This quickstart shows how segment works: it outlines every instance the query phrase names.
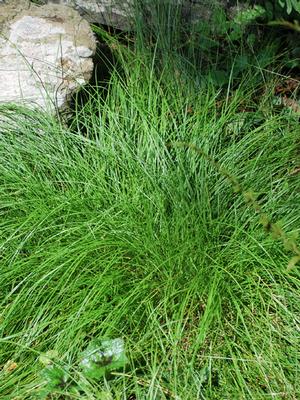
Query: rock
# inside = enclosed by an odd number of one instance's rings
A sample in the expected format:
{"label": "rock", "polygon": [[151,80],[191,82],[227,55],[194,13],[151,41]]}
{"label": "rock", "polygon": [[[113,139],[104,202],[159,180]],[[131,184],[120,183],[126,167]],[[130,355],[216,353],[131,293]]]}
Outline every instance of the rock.
{"label": "rock", "polygon": [[164,5],[168,6],[179,7],[184,22],[189,23],[197,23],[204,19],[209,19],[212,11],[212,5],[216,6],[227,7],[228,0],[214,0],[214,3],[210,0],[139,0],[139,2],[136,0],[39,0],[40,3],[47,4],[61,4],[69,6],[75,9],[88,21],[92,23],[97,23],[103,25],[107,25],[122,30],[130,30],[133,26],[133,22],[136,11],[136,5],[139,4],[139,8],[150,15],[156,4]]}
{"label": "rock", "polygon": [[20,12],[29,8],[30,4],[29,0],[10,0],[8,3],[7,0],[0,0],[0,32],[2,32],[6,22],[14,18]]}
{"label": "rock", "polygon": [[41,0],[41,3],[46,4],[62,4],[73,8],[79,12],[88,22],[111,26],[123,30],[129,30],[132,26],[132,18],[134,14],[134,4],[135,0],[64,0]]}
{"label": "rock", "polygon": [[61,111],[67,108],[70,97],[78,88],[87,83],[92,75],[93,67],[92,57],[96,49],[96,41],[89,25],[74,9],[61,5],[50,4],[38,7],[25,0],[7,0],[0,2],[0,25],[2,29],[0,37],[0,103],[21,103],[34,105],[53,113],[57,110]]}

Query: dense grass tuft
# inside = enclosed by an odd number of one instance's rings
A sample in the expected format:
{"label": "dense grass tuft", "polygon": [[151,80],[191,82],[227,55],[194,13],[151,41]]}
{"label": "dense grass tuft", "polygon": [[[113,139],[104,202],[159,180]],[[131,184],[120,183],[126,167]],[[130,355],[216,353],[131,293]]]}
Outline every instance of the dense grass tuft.
{"label": "dense grass tuft", "polygon": [[[288,233],[298,233],[300,211],[299,176],[290,173],[299,163],[299,127],[297,119],[290,114],[274,112],[266,95],[259,101],[253,101],[254,87],[246,80],[226,97],[209,83],[200,90],[186,77],[166,68],[159,77],[151,67],[137,57],[123,67],[122,78],[116,71],[112,76],[105,99],[95,90],[67,128],[51,117],[18,107],[1,106],[0,161],[1,263],[0,286],[0,316],[1,320],[0,365],[5,366],[9,360],[16,363],[15,367],[1,369],[0,397],[4,399],[36,399],[43,384],[39,374],[38,355],[56,349],[61,361],[81,387],[78,396],[56,389],[50,398],[123,399],[262,399],[299,398],[299,266],[287,274],[286,267],[291,255],[279,240],[271,237],[261,228],[257,214],[232,187],[229,181],[212,164],[191,149],[166,146],[169,142],[184,141],[198,146],[258,197],[263,210]],[[91,382],[81,376],[78,356],[91,339],[99,336],[124,338],[130,365],[109,381]]]}

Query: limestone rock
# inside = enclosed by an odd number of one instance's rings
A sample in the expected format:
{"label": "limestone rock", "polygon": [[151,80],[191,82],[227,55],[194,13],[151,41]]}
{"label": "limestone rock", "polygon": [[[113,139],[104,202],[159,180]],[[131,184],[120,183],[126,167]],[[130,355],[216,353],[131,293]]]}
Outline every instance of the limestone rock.
{"label": "limestone rock", "polygon": [[67,107],[71,94],[90,79],[93,68],[92,56],[95,54],[96,42],[88,22],[81,17],[76,10],[66,6],[50,4],[38,7],[33,5],[29,5],[27,0],[7,0],[0,2],[0,26],[2,30],[0,37],[0,103],[6,102],[21,103],[36,105],[52,113],[57,110],[61,110]]}
{"label": "limestone rock", "polygon": [[72,7],[80,13],[87,21],[104,25],[112,26],[119,29],[124,30],[130,29],[132,25],[132,18],[134,14],[134,6],[135,0],[41,0],[42,3],[55,4],[60,4]]}
{"label": "limestone rock", "polygon": [[2,32],[6,22],[9,21],[19,13],[24,10],[29,8],[30,4],[29,0],[0,0],[0,32]]}
{"label": "limestone rock", "polygon": [[130,30],[133,26],[133,22],[136,10],[137,3],[140,9],[150,15],[154,8],[154,4],[169,5],[175,7],[179,7],[184,23],[190,24],[199,23],[203,20],[209,20],[213,11],[213,7],[222,7],[226,9],[233,0],[146,0],[39,0],[40,3],[47,4],[62,4],[74,8],[89,22],[107,25],[122,30]]}

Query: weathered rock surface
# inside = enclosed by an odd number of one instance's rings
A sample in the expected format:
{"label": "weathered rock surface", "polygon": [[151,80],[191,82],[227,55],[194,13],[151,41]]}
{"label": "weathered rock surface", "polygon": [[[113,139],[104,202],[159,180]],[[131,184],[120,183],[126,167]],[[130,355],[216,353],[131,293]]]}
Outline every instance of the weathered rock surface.
{"label": "weathered rock surface", "polygon": [[[133,25],[133,19],[136,11],[136,5],[139,4],[140,9],[145,9],[150,15],[153,8],[153,0],[40,0],[41,3],[46,4],[61,4],[69,6],[75,9],[89,22],[107,25],[123,30],[131,29]],[[181,9],[183,19],[188,23],[194,23],[210,17],[212,4],[219,4],[223,7],[230,1],[226,0],[155,0],[156,2],[161,1],[162,4],[168,4],[182,8]]]}
{"label": "weathered rock surface", "polygon": [[131,28],[132,24],[132,18],[134,14],[134,4],[135,0],[41,0],[42,3],[47,4],[62,4],[73,8],[76,10],[89,22],[112,26],[119,29],[126,30]]}
{"label": "weathered rock surface", "polygon": [[0,102],[22,103],[35,105],[52,112],[66,108],[71,94],[81,86],[89,81],[93,68],[92,57],[96,48],[96,41],[89,25],[74,9],[65,6],[50,4],[38,7],[31,4],[26,0],[1,0],[0,5]]}

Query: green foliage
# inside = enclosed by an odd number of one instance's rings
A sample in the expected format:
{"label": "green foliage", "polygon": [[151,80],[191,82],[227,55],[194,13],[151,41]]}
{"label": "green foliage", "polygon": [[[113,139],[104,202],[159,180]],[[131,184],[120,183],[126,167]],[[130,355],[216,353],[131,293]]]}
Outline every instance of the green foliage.
{"label": "green foliage", "polygon": [[299,11],[300,3],[298,3],[298,9],[294,7],[292,16],[288,15],[293,11],[289,7],[286,12],[279,11],[270,14],[267,21],[267,25],[275,28],[274,32],[274,36],[277,35],[281,38],[282,46],[284,46],[285,50],[281,57],[281,61],[283,66],[288,68],[295,69],[299,68],[300,64],[300,49],[298,45],[300,28],[299,23],[300,9]]}
{"label": "green foliage", "polygon": [[[85,385],[85,379],[98,380],[102,378],[110,379],[109,373],[114,371],[123,370],[128,362],[125,353],[123,340],[119,338],[115,339],[98,339],[91,340],[88,346],[79,356],[79,363],[74,362],[70,365],[62,362],[57,351],[49,351],[40,355],[39,362],[42,366],[40,373],[40,377],[42,382],[38,391],[38,397],[42,399],[49,398],[50,395],[61,394],[69,396],[73,395],[78,396],[82,393],[82,389]],[[77,364],[81,374],[76,373],[76,363]],[[104,392],[99,397],[105,399]]]}
{"label": "green foliage", "polygon": [[[266,12],[264,8],[258,5],[248,8],[244,8],[238,9],[235,13],[235,15],[229,18],[227,17],[225,12],[222,8],[218,8],[214,10],[211,19],[210,24],[211,28],[211,33],[218,36],[222,35],[226,41],[241,40],[247,29],[250,25],[255,23],[257,19],[264,17]],[[199,25],[203,22],[201,21]]]}
{"label": "green foliage", "polygon": [[238,82],[243,72],[249,69],[249,66],[255,65],[266,68],[275,57],[277,46],[277,42],[273,40],[272,43],[267,39],[262,42],[261,25],[258,21],[263,21],[266,17],[266,9],[260,5],[248,6],[242,5],[231,14],[226,13],[225,9],[219,7],[213,10],[210,20],[206,21],[201,20],[194,26],[193,30],[190,34],[190,40],[194,47],[195,60],[198,60],[204,70],[203,75],[208,77],[219,86],[223,86],[228,85],[229,81],[234,82]]}
{"label": "green foliage", "polygon": [[241,9],[241,10],[237,12],[232,21],[230,24],[233,28],[235,25],[239,25],[244,29],[250,24],[254,22],[259,18],[261,18],[265,16],[265,10],[262,6],[256,5],[245,9]]}
{"label": "green foliage", "polygon": [[283,9],[284,7],[289,15],[290,13],[291,15],[292,11],[296,11],[296,12],[300,13],[300,1],[298,0],[278,0],[278,2]]}
{"label": "green foliage", "polygon": [[278,223],[274,223],[269,216],[265,213],[257,200],[257,197],[252,190],[245,190],[235,177],[232,175],[211,157],[198,147],[192,144],[183,142],[174,142],[167,145],[173,147],[189,148],[204,158],[221,174],[231,183],[234,193],[238,193],[242,195],[245,201],[253,210],[256,213],[260,216],[260,222],[267,232],[271,234],[273,238],[282,240],[285,249],[293,254],[293,256],[289,261],[287,267],[287,271],[289,271],[295,267],[300,261],[300,249],[297,243],[298,232],[296,232],[291,235],[287,235]]}
{"label": "green foliage", "polygon": [[[239,80],[242,72],[248,69],[250,59],[265,68],[269,63],[264,63],[263,44],[257,45],[260,40],[258,36],[259,27],[258,22],[265,18],[266,10],[260,5],[248,6],[242,5],[235,8],[234,15],[230,8],[223,7],[217,2],[207,2],[207,12],[204,17],[190,23],[187,17],[183,15],[179,5],[175,6],[172,2],[163,2],[157,1],[151,2],[151,10],[145,9],[140,12],[141,18],[136,27],[136,46],[145,53],[149,52],[151,58],[156,61],[152,65],[160,70],[169,64],[180,64],[186,67],[187,74],[191,74],[194,69],[203,76],[203,80],[209,79],[222,86],[228,84],[229,76],[234,79]],[[257,46],[262,50],[257,52]]]}
{"label": "green foliage", "polygon": [[41,364],[42,368],[39,373],[41,381],[40,387],[37,393],[37,397],[41,399],[48,399],[50,395],[61,394],[65,394],[69,395],[74,394],[78,394],[77,386],[75,382],[72,380],[70,372],[70,366],[63,364],[59,358],[58,352],[54,351],[49,351],[45,353],[40,355],[39,360],[40,365]]}
{"label": "green foliage", "polygon": [[292,22],[284,20],[274,20],[276,21],[271,21],[267,24],[270,26],[279,26],[284,27],[288,29],[292,30],[298,33],[300,33],[300,26],[299,21],[295,20]]}
{"label": "green foliage", "polygon": [[[19,107],[1,105],[0,170],[1,308],[0,365],[12,360],[18,367],[1,375],[0,398],[34,399],[37,394],[52,399],[121,399],[133,397],[151,400],[173,398],[201,399],[240,398],[261,399],[270,394],[286,392],[289,397],[299,397],[298,372],[299,359],[297,329],[299,310],[299,269],[296,265],[287,275],[286,266],[293,256],[292,252],[300,222],[299,178],[289,172],[299,165],[299,121],[292,114],[275,111],[272,107],[271,90],[257,95],[256,77],[249,74],[236,89],[223,96],[210,84],[203,90],[196,90],[193,81],[183,81],[166,68],[158,78],[138,53],[129,64],[123,65],[123,79],[116,72],[112,77],[107,96],[104,100],[96,88],[68,128],[49,116]],[[281,221],[280,227],[291,240],[283,248],[280,236],[267,235],[261,224],[268,230],[269,225],[253,207],[253,196],[270,221]],[[125,356],[121,350],[115,358],[102,338],[124,338],[128,363],[124,372]],[[207,154],[213,162],[186,148],[167,147],[167,143],[181,141],[192,143]],[[239,192],[239,184],[244,186],[247,205]],[[37,354],[42,354],[39,367],[36,362]],[[273,76],[263,73],[266,80]],[[118,340],[116,348],[123,348]]]}
{"label": "green foliage", "polygon": [[[237,7],[222,7],[212,2],[208,7],[207,16],[192,24],[184,24],[179,7],[171,7],[169,3],[154,1],[153,10],[147,21],[147,29],[137,27],[137,32],[141,31],[142,42],[147,46],[143,51],[150,51],[151,56],[155,58],[154,68],[164,69],[163,63],[172,63],[176,57],[177,62],[186,65],[187,75],[195,68],[197,72],[201,71],[202,81],[210,80],[220,87],[238,84],[243,73],[248,70],[250,66],[254,68],[269,68],[276,58],[280,57],[283,66],[297,68],[299,64],[297,36],[291,37],[288,33],[268,28],[272,26],[284,26],[297,32],[298,28],[296,11],[293,7],[294,14],[289,15],[284,7],[283,9],[278,2],[262,1],[259,5],[241,1]],[[283,55],[282,48],[286,48]]]}
{"label": "green foliage", "polygon": [[94,339],[83,353],[81,358],[82,358],[80,365],[81,365],[83,376],[94,379],[98,379],[104,376],[108,373],[114,370],[124,369],[127,363],[127,359],[125,355],[124,343],[121,338],[109,340],[110,339]]}
{"label": "green foliage", "polygon": [[[258,67],[274,61],[272,50],[255,51],[257,25],[251,23],[239,39],[228,38],[232,30],[207,26],[207,50],[200,49],[207,58],[205,67],[218,67],[220,81],[227,85],[224,92],[211,80],[204,80],[200,64],[187,64],[187,60],[197,60],[195,46],[202,46],[200,36],[185,36],[187,47],[168,52],[166,60],[156,64],[157,56],[145,46],[127,48],[113,40],[107,41],[122,66],[122,71],[114,70],[104,98],[101,91],[101,82],[87,91],[87,101],[66,125],[41,112],[11,105],[0,106],[0,288],[0,397],[4,399],[52,399],[120,400],[134,398],[138,400],[199,399],[263,399],[270,397],[300,398],[299,379],[300,270],[297,255],[300,218],[299,157],[299,116],[288,110],[273,106],[274,72]],[[253,67],[253,54],[266,61]],[[176,147],[167,143],[188,143]],[[220,20],[227,21],[227,16],[219,15]]]}

